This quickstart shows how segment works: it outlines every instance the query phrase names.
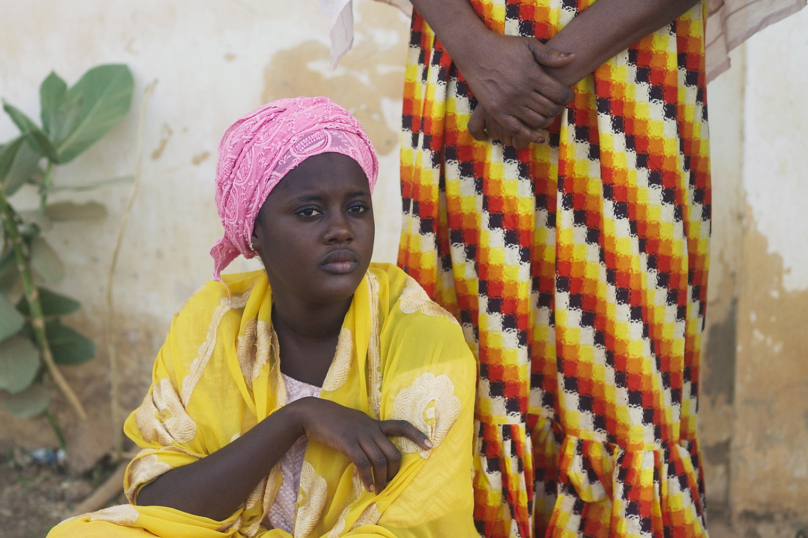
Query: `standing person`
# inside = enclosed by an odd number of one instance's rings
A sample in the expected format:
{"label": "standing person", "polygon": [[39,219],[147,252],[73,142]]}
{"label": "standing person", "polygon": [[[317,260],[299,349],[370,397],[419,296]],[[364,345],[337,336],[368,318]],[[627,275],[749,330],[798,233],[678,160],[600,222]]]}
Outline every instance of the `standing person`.
{"label": "standing person", "polygon": [[696,430],[697,399],[706,296],[711,203],[704,61],[705,2],[685,0],[412,0],[414,7],[404,95],[401,175],[405,219],[398,262],[436,301],[457,316],[479,360],[475,473],[475,518],[479,532],[486,537],[541,537],[706,536],[703,474]]}

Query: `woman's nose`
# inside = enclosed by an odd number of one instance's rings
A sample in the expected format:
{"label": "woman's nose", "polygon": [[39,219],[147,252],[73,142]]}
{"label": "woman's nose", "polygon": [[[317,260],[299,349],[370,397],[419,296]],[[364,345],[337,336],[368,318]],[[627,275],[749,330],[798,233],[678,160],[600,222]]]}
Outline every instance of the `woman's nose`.
{"label": "woman's nose", "polygon": [[327,243],[338,242],[336,243],[348,242],[353,239],[353,232],[347,220],[347,216],[343,212],[339,212],[339,214],[330,219],[325,237]]}

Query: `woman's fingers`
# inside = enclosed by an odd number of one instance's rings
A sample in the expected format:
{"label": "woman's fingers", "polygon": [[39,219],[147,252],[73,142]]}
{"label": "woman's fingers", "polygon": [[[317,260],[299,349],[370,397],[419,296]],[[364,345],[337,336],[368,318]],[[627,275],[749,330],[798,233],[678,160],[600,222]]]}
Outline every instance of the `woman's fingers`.
{"label": "woman's fingers", "polygon": [[536,70],[533,74],[531,86],[533,87],[533,92],[528,97],[527,102],[531,103],[531,108],[549,113],[554,109],[558,111],[558,107],[564,107],[569,104],[574,100],[574,91],[546,73],[540,66],[536,66]]}
{"label": "woman's fingers", "polygon": [[[398,473],[401,463],[401,453],[389,439],[383,428],[379,427],[375,432],[371,431],[357,436],[355,449],[349,451],[349,456],[356,466],[360,478],[368,490],[380,494],[386,487],[388,482]],[[409,429],[416,431],[419,438],[425,437],[422,433],[404,421],[391,421],[395,422],[403,422],[408,425],[410,429],[393,427],[387,431],[397,432],[392,435],[408,437],[415,434]],[[379,426],[385,423],[380,422]]]}
{"label": "woman's fingers", "polygon": [[536,133],[547,120],[547,115],[536,111],[527,107],[525,107],[521,112],[520,120],[531,132]]}
{"label": "woman's fingers", "polygon": [[469,120],[467,128],[474,139],[480,141],[484,141],[488,139],[488,135],[486,132],[486,114],[482,106],[478,105],[474,110]]}
{"label": "woman's fingers", "polygon": [[399,471],[402,457],[400,452],[396,446],[387,437],[382,434],[376,441],[378,448],[384,453],[387,463],[387,481],[392,480]]}
{"label": "woman's fingers", "polygon": [[372,436],[369,435],[360,437],[359,442],[360,446],[368,458],[372,470],[374,491],[378,494],[385,488],[388,478],[388,461],[386,456],[377,444],[375,439]]}
{"label": "woman's fingers", "polygon": [[529,40],[528,45],[536,61],[541,65],[549,67],[562,67],[571,64],[575,59],[574,53],[561,52],[542,43],[538,40]]}
{"label": "woman's fingers", "polygon": [[512,146],[518,151],[527,147],[532,143],[544,143],[545,139],[539,132],[531,129],[527,129],[518,134],[514,134],[504,128],[497,122],[489,117],[486,124],[488,135],[491,139],[496,140],[507,146]]}
{"label": "woman's fingers", "polygon": [[548,73],[544,67],[560,67],[574,61],[574,56],[563,53],[546,46],[533,37],[507,36],[492,33],[486,35],[486,42],[481,44],[476,62],[458,65],[470,88],[484,112],[473,112],[468,128],[472,136],[478,140],[492,139],[494,130],[488,120],[494,120],[500,124],[500,138],[503,143],[524,145],[524,141],[538,142],[541,137],[537,130],[549,123],[550,118],[555,117],[574,97],[573,91]]}
{"label": "woman's fingers", "polygon": [[373,475],[371,466],[371,462],[364,450],[358,442],[355,446],[345,452],[354,464],[357,470],[358,476],[368,491],[374,491],[374,486]]}
{"label": "woman's fingers", "polygon": [[554,102],[538,92],[534,92],[532,99],[532,110],[543,117],[543,121],[538,125],[545,125],[547,122],[552,123],[555,117],[566,111],[566,106]]}
{"label": "woman's fingers", "polygon": [[428,436],[416,428],[408,422],[403,420],[387,420],[379,422],[381,431],[388,437],[404,437],[419,445],[423,450],[429,450],[433,448],[432,442],[429,440]]}

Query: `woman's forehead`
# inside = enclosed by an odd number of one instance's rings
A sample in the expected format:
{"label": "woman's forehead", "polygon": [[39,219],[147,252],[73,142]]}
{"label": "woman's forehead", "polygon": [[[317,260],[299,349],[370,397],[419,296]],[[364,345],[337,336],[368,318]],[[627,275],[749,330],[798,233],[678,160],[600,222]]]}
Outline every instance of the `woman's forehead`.
{"label": "woman's forehead", "polygon": [[284,194],[283,198],[294,196],[304,193],[336,194],[351,191],[370,194],[370,189],[368,180],[361,166],[356,161],[345,155],[336,153],[323,153],[309,158],[285,175],[276,188],[269,196],[276,192]]}

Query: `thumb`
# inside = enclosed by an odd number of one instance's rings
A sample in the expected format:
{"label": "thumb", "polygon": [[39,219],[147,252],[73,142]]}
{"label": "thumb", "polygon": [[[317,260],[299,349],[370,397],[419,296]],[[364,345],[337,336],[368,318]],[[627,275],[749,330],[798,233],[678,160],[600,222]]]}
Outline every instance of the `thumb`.
{"label": "thumb", "polygon": [[548,46],[535,39],[529,39],[527,42],[536,62],[543,66],[550,67],[562,67],[570,64],[576,59],[573,53],[562,52]]}
{"label": "thumb", "polygon": [[474,110],[469,120],[467,128],[474,139],[480,141],[484,141],[488,139],[488,136],[486,132],[486,121],[484,111],[481,105],[478,105]]}

